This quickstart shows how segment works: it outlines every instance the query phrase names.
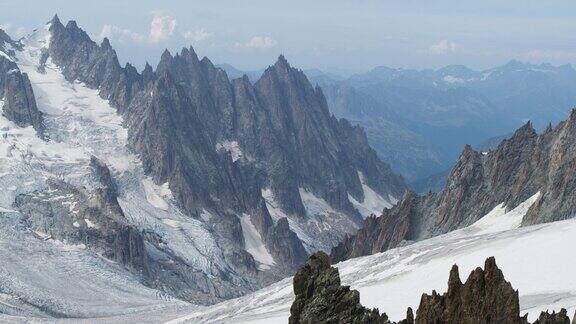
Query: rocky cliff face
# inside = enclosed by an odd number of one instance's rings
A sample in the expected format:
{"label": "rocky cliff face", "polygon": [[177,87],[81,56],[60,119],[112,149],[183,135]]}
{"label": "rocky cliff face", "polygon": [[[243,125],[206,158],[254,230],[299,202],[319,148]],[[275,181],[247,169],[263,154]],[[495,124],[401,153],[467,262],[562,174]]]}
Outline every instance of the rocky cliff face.
{"label": "rocky cliff face", "polygon": [[404,241],[419,240],[469,226],[503,202],[507,210],[511,210],[540,191],[539,199],[532,205],[523,219],[522,224],[527,225],[561,220],[573,217],[576,212],[574,200],[576,153],[572,148],[576,142],[576,111],[572,111],[568,119],[554,127],[549,127],[541,134],[537,134],[529,122],[515,132],[512,137],[503,141],[495,150],[487,152],[475,152],[470,146],[466,146],[450,174],[445,187],[441,192],[420,196],[410,193],[405,195],[404,199],[394,207],[384,212],[381,217],[367,219],[363,228],[354,236],[348,238],[332,251],[335,260],[343,260],[348,258],[380,252],[399,245]]}
{"label": "rocky cliff face", "polygon": [[[56,15],[44,29],[37,30],[14,49],[17,59],[5,61],[8,68],[21,66],[47,97],[39,98],[39,105],[52,113],[47,117],[50,134],[55,135],[47,144],[71,145],[78,157],[65,166],[87,163],[86,157],[75,149],[83,146],[98,158],[92,158],[90,180],[77,179],[83,171],[47,177],[48,186],[17,195],[14,208],[23,215],[30,226],[56,239],[84,245],[141,273],[145,283],[180,298],[200,303],[210,303],[239,295],[290,274],[305,262],[307,255],[318,249],[328,250],[347,234],[355,231],[363,219],[358,206],[391,203],[406,189],[402,178],[392,173],[369,146],[364,131],[330,115],[322,91],[313,87],[301,71],[291,67],[283,55],[253,84],[245,77],[232,80],[206,58],[200,59],[190,46],[175,55],[165,50],[155,70],[149,65],[140,73],[130,65],[120,66],[116,53],[107,38],[97,45],[73,20],[63,25]],[[42,114],[36,109],[30,83],[23,73],[5,83],[15,99],[6,95],[4,110],[6,117],[40,128]],[[56,107],[48,100],[51,90],[68,97]],[[76,209],[68,208],[55,194],[75,202]],[[111,104],[122,118],[117,120],[105,111]],[[135,212],[134,202],[143,199],[142,217]],[[70,120],[75,127],[60,129],[64,120]],[[38,148],[41,161],[49,148]],[[193,236],[199,233],[207,237],[207,243]],[[11,89],[24,89],[25,98]],[[188,243],[195,254],[181,248]],[[110,140],[110,148],[99,145]]]}
{"label": "rocky cliff face", "polygon": [[[431,295],[423,294],[415,318],[411,309],[408,307],[406,319],[399,321],[399,324],[454,324],[461,323],[470,324],[487,323],[528,324],[527,316],[520,317],[520,312],[518,292],[506,281],[502,272],[497,266],[494,258],[490,257],[485,262],[484,270],[479,267],[472,271],[465,283],[461,282],[457,266],[454,265],[449,275],[447,292],[441,295],[434,290]],[[293,284],[296,297],[291,307],[290,323],[317,323],[321,322],[338,323],[391,323],[385,314],[380,315],[377,309],[371,310],[364,308],[359,302],[359,293],[346,286],[341,286],[338,269],[331,266],[327,254],[320,252],[311,256],[307,264],[296,273]],[[542,312],[534,324],[551,323],[570,324],[566,310],[562,309],[559,313]]]}
{"label": "rocky cliff face", "polygon": [[14,55],[14,51],[18,49],[20,45],[9,37],[4,31],[0,30],[0,98],[4,103],[2,109],[2,114],[8,119],[20,127],[33,126],[39,136],[43,137],[43,131],[44,127],[42,117],[42,113],[38,110],[30,82],[26,74],[22,73],[13,59]]}

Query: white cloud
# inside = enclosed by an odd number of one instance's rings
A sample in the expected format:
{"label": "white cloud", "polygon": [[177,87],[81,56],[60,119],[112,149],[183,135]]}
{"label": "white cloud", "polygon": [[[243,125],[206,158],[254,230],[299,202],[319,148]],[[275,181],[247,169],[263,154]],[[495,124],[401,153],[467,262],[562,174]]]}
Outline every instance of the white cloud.
{"label": "white cloud", "polygon": [[103,26],[98,38],[103,39],[104,37],[121,42],[146,43],[158,43],[167,39],[174,33],[176,26],[176,20],[171,16],[155,11],[151,22],[149,32],[147,36],[137,32],[128,29],[113,25],[107,24]]}
{"label": "white cloud", "polygon": [[176,19],[168,15],[157,12],[153,12],[154,16],[151,23],[149,35],[149,41],[152,43],[157,43],[165,40],[169,38],[173,33],[175,29],[176,25]]}
{"label": "white cloud", "polygon": [[278,44],[276,40],[271,37],[267,36],[254,36],[247,42],[243,44],[241,43],[236,43],[236,47],[242,48],[257,49],[266,49],[275,47]]}
{"label": "white cloud", "polygon": [[437,43],[433,44],[428,48],[428,52],[432,54],[442,55],[454,52],[456,51],[457,47],[456,43],[446,40],[442,40]]}
{"label": "white cloud", "polygon": [[140,34],[127,29],[122,28],[117,26],[105,24],[97,38],[102,39],[106,37],[111,40],[115,40],[121,42],[125,42],[130,41],[134,42],[139,43],[146,41],[146,37]]}
{"label": "white cloud", "polygon": [[211,33],[207,32],[204,28],[200,28],[199,30],[187,31],[183,34],[183,36],[187,41],[192,42],[199,42],[203,41],[207,39],[211,36]]}

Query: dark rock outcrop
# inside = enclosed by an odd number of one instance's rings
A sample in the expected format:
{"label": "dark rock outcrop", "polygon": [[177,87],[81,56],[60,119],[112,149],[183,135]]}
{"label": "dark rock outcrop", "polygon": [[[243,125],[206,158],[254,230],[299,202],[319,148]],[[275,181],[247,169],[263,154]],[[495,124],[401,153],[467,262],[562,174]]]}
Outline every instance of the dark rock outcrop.
{"label": "dark rock outcrop", "polygon": [[550,127],[541,134],[537,134],[529,122],[515,132],[513,136],[505,140],[493,151],[481,153],[473,150],[470,146],[466,146],[449,176],[445,187],[442,191],[421,196],[407,194],[404,199],[377,219],[367,219],[362,229],[354,236],[346,239],[332,251],[334,261],[339,261],[354,257],[380,252],[397,246],[404,241],[417,241],[471,225],[503,202],[509,211],[540,191],[540,196],[528,211],[523,220],[523,226],[566,219],[576,216],[576,151],[572,150],[576,142],[576,110],[573,110],[568,119],[554,127]]}
{"label": "dark rock outcrop", "polygon": [[364,220],[363,228],[354,235],[346,237],[339,245],[332,250],[331,258],[336,262],[352,257],[370,255],[399,245],[403,242],[410,239],[411,235],[411,226],[417,221],[413,219],[414,210],[417,206],[417,197],[415,193],[407,191],[403,198],[395,209],[396,214],[392,214],[391,209],[385,209],[381,217],[371,216]]}
{"label": "dark rock outcrop", "polygon": [[[534,323],[535,324],[570,324],[571,321],[567,315],[567,310],[563,308],[557,314],[554,310],[551,314],[547,311],[545,312],[541,312],[540,316],[538,318]],[[576,320],[576,316],[575,315],[574,320]]]}
{"label": "dark rock outcrop", "polygon": [[464,284],[460,280],[457,266],[453,265],[448,282],[448,291],[441,296],[433,290],[432,295],[423,294],[416,316],[416,323],[521,323],[518,292],[513,289],[511,284],[505,280],[502,272],[497,266],[493,257],[486,259],[484,269],[476,268],[470,275]]}
{"label": "dark rock outcrop", "polygon": [[306,323],[390,323],[385,313],[380,315],[377,309],[367,309],[360,304],[358,291],[352,290],[347,286],[341,286],[338,269],[330,266],[329,256],[321,251],[311,256],[307,264],[294,275],[294,287],[295,299],[291,307],[289,324]]}
{"label": "dark rock outcrop", "polygon": [[59,240],[77,244],[83,244],[100,252],[106,257],[126,265],[140,273],[147,274],[147,255],[142,233],[134,227],[129,224],[117,200],[117,196],[110,178],[105,176],[109,173],[108,167],[93,157],[91,164],[95,170],[95,176],[101,179],[100,185],[93,190],[76,187],[57,179],[48,179],[48,190],[18,195],[15,200],[14,206],[21,212],[32,229],[48,234],[52,237]]}
{"label": "dark rock outcrop", "polygon": [[44,128],[42,114],[37,107],[33,91],[27,75],[16,69],[14,69],[7,72],[4,81],[4,90],[3,92],[5,101],[3,111],[3,115],[7,118],[12,121],[20,127],[32,126],[42,138],[44,132]]}
{"label": "dark rock outcrop", "polygon": [[[22,73],[15,62],[8,57],[14,56],[14,49],[18,47],[18,43],[13,41],[0,29],[0,49],[5,55],[0,55],[0,97],[4,102],[2,109],[2,114],[8,119],[12,121],[20,127],[33,126],[40,137],[43,137],[44,129],[42,114],[37,107],[33,91],[28,77],[26,73]],[[10,45],[10,50],[7,49],[7,45]]]}
{"label": "dark rock outcrop", "polygon": [[282,218],[273,226],[269,229],[265,238],[266,245],[269,251],[275,259],[283,264],[303,265],[308,255],[301,242],[293,231],[290,230],[288,221],[286,218]]}
{"label": "dark rock outcrop", "polygon": [[[441,295],[434,290],[431,295],[423,294],[415,318],[411,308],[408,308],[406,318],[397,323],[402,324],[490,324],[494,323],[511,324],[528,324],[527,315],[520,317],[520,311],[518,291],[514,290],[510,282],[506,281],[502,272],[497,266],[493,256],[485,261],[484,269],[479,267],[472,271],[465,283],[461,283],[457,265],[453,266],[449,275],[447,292]],[[289,323],[391,323],[385,314],[380,315],[377,309],[369,310],[359,304],[359,293],[346,286],[341,286],[338,269],[330,266],[329,257],[320,251],[310,257],[309,262],[294,275],[293,282],[295,299],[291,307]],[[542,312],[534,324],[570,324],[566,309],[562,309],[559,313]]]}

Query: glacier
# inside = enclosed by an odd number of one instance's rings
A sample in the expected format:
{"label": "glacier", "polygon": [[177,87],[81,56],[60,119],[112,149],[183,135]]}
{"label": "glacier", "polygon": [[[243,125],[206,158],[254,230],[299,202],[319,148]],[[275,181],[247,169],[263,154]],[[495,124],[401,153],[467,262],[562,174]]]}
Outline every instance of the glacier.
{"label": "glacier", "polygon": [[[360,292],[361,303],[367,307],[376,307],[387,313],[391,320],[396,321],[405,317],[407,307],[417,309],[422,293],[429,293],[433,290],[440,292],[446,291],[449,272],[453,264],[457,264],[463,276],[479,266],[490,256],[495,256],[498,265],[515,289],[519,289],[521,314],[528,313],[530,320],[535,320],[542,310],[558,310],[564,306],[571,315],[576,309],[576,278],[573,273],[576,262],[571,256],[576,240],[576,219],[519,228],[519,221],[538,197],[538,193],[511,211],[500,205],[471,226],[436,237],[374,255],[348,260],[335,265],[339,269],[342,285],[349,285]],[[246,296],[209,307],[198,308],[186,315],[165,323],[287,323],[290,307],[293,300],[292,279],[288,278]]]}

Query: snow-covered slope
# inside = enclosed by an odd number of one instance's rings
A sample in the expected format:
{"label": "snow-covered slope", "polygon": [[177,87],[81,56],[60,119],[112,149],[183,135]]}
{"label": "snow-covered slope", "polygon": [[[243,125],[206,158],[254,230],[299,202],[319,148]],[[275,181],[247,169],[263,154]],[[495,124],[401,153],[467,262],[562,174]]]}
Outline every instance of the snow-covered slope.
{"label": "snow-covered slope", "polygon": [[391,208],[398,200],[391,196],[386,199],[377,193],[366,184],[365,178],[361,171],[357,171],[361,182],[364,195],[364,199],[363,203],[359,202],[350,195],[349,194],[349,198],[352,203],[357,210],[361,213],[363,217],[367,217],[371,215],[380,216],[383,209],[387,208]]}
{"label": "snow-covered slope", "polygon": [[[447,234],[375,255],[350,260],[337,264],[343,284],[359,290],[362,304],[368,307],[377,307],[388,314],[393,321],[404,318],[407,307],[417,308],[422,293],[434,290],[441,292],[446,291],[449,271],[453,264],[458,264],[463,279],[473,269],[482,265],[487,256],[495,256],[498,264],[515,289],[519,289],[521,313],[529,312],[529,319],[534,319],[541,310],[565,308],[571,313],[576,309],[576,277],[572,274],[576,263],[571,255],[576,242],[576,220],[571,220],[528,227],[518,228],[519,222],[528,208],[537,198],[538,193],[513,210],[505,213],[500,205],[472,226]],[[169,323],[189,322],[240,323],[286,323],[289,316],[289,309],[293,299],[292,280],[289,278],[250,295],[209,307],[195,310],[188,315],[174,320]]]}

